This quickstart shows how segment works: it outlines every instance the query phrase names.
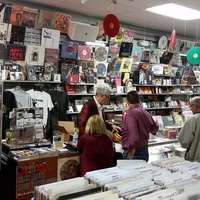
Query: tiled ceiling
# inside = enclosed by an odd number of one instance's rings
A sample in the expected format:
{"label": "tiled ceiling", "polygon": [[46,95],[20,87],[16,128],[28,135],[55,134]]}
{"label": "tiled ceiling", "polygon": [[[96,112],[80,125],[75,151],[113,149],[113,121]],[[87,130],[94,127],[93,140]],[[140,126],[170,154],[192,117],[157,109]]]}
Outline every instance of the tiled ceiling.
{"label": "tiled ceiling", "polygon": [[[144,30],[147,29],[157,30],[161,32],[165,32],[169,34],[169,36],[173,29],[175,29],[177,34],[186,37],[184,38],[190,37],[194,40],[198,40],[200,37],[200,20],[187,21],[174,20],[174,19],[161,16],[145,11],[145,8],[166,3],[175,3],[195,9],[200,10],[200,0],[117,0],[117,4],[113,10],[111,14],[115,14],[118,18],[121,24],[125,24],[133,26],[142,27]],[[103,20],[104,17],[109,13],[106,8],[110,4],[111,0],[89,0],[83,5],[79,2],[82,0],[20,0],[23,3],[29,3],[40,4],[52,7],[56,9],[57,8],[71,12],[79,13],[85,16],[98,18]],[[15,0],[15,4],[19,1]]]}

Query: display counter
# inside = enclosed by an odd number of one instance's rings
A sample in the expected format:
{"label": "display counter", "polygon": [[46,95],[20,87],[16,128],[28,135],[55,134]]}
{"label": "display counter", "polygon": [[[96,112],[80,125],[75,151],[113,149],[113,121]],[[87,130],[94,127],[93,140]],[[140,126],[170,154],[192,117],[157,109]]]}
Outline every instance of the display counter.
{"label": "display counter", "polygon": [[67,179],[72,178],[79,176],[79,169],[80,157],[78,152],[67,151],[57,151],[57,153],[47,155],[47,154],[41,156],[25,158],[25,159],[18,158],[11,153],[11,151],[7,152],[8,148],[13,145],[3,143],[3,149],[7,151],[2,153],[1,162],[3,162],[2,166],[2,170],[1,172],[2,176],[0,181],[2,186],[1,191],[1,199],[18,200],[29,200],[33,197],[34,187],[40,185]]}

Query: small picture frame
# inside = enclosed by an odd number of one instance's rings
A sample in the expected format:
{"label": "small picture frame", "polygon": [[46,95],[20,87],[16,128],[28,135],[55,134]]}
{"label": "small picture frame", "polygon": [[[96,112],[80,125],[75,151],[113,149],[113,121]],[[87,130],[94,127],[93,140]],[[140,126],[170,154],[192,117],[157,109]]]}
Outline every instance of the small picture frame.
{"label": "small picture frame", "polygon": [[53,81],[56,82],[60,82],[61,80],[61,74],[53,74]]}

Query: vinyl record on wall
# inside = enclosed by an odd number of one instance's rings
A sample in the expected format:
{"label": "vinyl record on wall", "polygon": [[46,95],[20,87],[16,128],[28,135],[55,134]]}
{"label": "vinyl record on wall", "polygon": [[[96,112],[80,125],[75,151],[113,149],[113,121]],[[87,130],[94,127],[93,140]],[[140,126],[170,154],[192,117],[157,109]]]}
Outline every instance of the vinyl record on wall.
{"label": "vinyl record on wall", "polygon": [[91,57],[91,48],[87,45],[79,45],[78,48],[78,59],[83,60],[89,60]]}
{"label": "vinyl record on wall", "polygon": [[187,58],[188,62],[195,65],[196,64],[200,64],[200,47],[194,47],[190,49],[187,53]]}
{"label": "vinyl record on wall", "polygon": [[107,35],[111,37],[113,37],[117,36],[117,35],[119,31],[120,26],[118,18],[114,15],[113,14],[109,14],[104,18],[103,23],[104,30]]}
{"label": "vinyl record on wall", "polygon": [[95,51],[94,56],[95,60],[99,62],[105,62],[107,58],[108,54],[108,52],[106,48],[104,47],[98,47]]}

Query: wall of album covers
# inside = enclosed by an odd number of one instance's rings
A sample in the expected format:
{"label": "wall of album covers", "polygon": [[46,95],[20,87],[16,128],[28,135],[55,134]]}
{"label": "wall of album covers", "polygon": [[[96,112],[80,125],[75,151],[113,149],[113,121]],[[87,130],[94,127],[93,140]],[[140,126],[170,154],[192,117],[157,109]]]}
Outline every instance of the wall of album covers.
{"label": "wall of album covers", "polygon": [[[165,98],[157,96],[155,100],[150,94],[159,94],[163,92],[167,94],[172,94],[175,90],[182,94],[182,88],[171,88],[172,85],[179,84],[199,84],[199,65],[190,65],[184,55],[191,48],[196,44],[178,39],[172,48],[167,37],[160,36],[159,41],[152,37],[150,41],[141,39],[141,32],[121,27],[117,36],[109,38],[104,32],[101,20],[96,21],[96,25],[99,29],[95,43],[90,43],[71,40],[68,35],[69,25],[73,17],[67,13],[56,12],[34,8],[16,4],[5,4],[1,3],[0,18],[0,64],[1,68],[0,75],[0,80],[21,81],[33,81],[63,83],[65,86],[65,91],[70,95],[70,111],[72,115],[75,112],[79,113],[82,104],[94,95],[94,89],[93,85],[98,82],[105,82],[111,85],[115,93],[124,94],[133,88],[138,90],[142,94],[149,94],[149,98],[143,97],[142,99],[144,108],[155,108],[167,107],[172,107],[165,103]],[[116,96],[111,99],[112,108],[125,109],[126,107],[124,96]],[[132,84],[147,85],[151,87],[138,87],[134,88]],[[77,123],[77,115],[73,116],[69,116]],[[195,91],[200,90],[196,86]],[[161,86],[166,86],[166,88],[161,88]],[[151,85],[156,87],[152,89]],[[148,33],[146,38],[149,38]],[[166,113],[160,113],[166,115]]]}

